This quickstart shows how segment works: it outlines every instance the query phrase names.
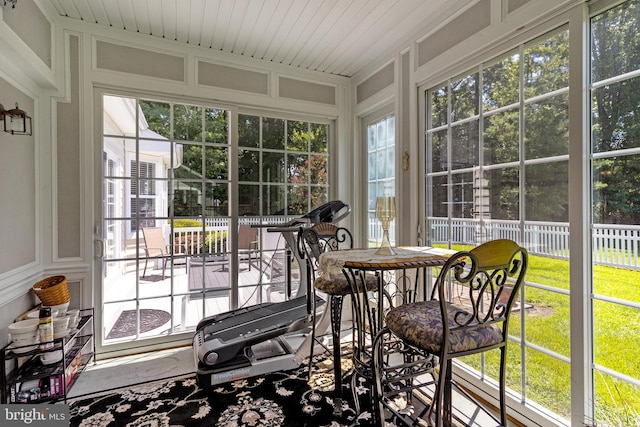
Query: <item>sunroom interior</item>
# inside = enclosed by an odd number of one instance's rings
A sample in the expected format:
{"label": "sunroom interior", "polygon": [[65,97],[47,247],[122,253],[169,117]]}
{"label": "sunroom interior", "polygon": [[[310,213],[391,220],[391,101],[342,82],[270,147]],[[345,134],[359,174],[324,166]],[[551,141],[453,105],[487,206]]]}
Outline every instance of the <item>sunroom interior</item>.
{"label": "sunroom interior", "polygon": [[[0,162],[0,322],[2,346],[9,344],[7,325],[40,303],[31,287],[46,277],[65,275],[74,308],[95,308],[97,357],[102,359],[189,345],[199,319],[243,305],[284,300],[303,274],[288,253],[286,239],[268,228],[304,215],[323,203],[340,199],[352,209],[340,224],[352,230],[357,247],[379,246],[382,235],[375,213],[376,196],[395,196],[397,215],[389,230],[392,245],[470,248],[491,239],[512,238],[529,250],[530,262],[509,342],[508,415],[523,425],[593,425],[636,426],[640,424],[640,292],[637,288],[640,250],[639,138],[638,112],[640,0],[506,0],[406,1],[188,0],[10,0],[0,7],[0,102],[6,111],[17,105],[31,117],[32,132],[11,132],[4,112]],[[496,360],[490,356],[465,358],[454,368],[457,381],[489,403],[496,403]],[[160,323],[144,325],[146,315]]]}

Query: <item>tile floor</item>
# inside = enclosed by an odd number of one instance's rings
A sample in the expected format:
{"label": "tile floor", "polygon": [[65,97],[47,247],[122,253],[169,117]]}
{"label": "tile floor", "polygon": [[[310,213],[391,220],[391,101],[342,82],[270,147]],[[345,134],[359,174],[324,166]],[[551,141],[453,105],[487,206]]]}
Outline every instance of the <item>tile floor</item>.
{"label": "tile floor", "polygon": [[89,364],[85,370],[78,378],[69,394],[70,398],[100,391],[124,387],[131,385],[195,372],[195,366],[193,350],[190,346],[135,355],[102,360]]}

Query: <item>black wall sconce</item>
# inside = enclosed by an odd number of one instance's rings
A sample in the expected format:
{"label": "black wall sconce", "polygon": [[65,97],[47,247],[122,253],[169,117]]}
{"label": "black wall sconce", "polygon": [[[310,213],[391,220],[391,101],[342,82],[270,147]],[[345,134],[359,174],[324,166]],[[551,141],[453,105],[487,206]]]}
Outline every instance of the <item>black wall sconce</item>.
{"label": "black wall sconce", "polygon": [[27,113],[19,108],[17,101],[15,109],[5,110],[1,103],[0,105],[0,119],[4,121],[4,131],[12,134],[13,135],[32,135],[32,122],[31,117],[27,115]]}

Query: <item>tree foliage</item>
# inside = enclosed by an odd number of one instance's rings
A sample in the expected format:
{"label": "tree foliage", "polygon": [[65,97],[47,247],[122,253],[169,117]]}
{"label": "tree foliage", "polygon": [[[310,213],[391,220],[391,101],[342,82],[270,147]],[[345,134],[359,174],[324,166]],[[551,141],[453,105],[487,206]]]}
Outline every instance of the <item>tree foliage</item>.
{"label": "tree foliage", "polygon": [[[523,219],[537,221],[568,221],[568,164],[559,157],[568,155],[568,31],[563,29],[537,40],[517,52],[511,52],[483,66],[481,70],[455,79],[429,92],[431,125],[441,127],[430,134],[431,172],[451,170],[452,174],[446,185],[452,186],[450,192],[434,189],[433,214],[457,217],[475,217],[514,220]],[[523,168],[513,168],[521,160],[534,160],[538,161],[545,159],[545,165],[536,164]],[[524,192],[524,200],[519,197],[521,188]]]}
{"label": "tree foliage", "polygon": [[[593,18],[591,27],[592,81],[596,86],[592,93],[592,148],[594,153],[609,153],[640,147],[640,78],[636,77],[599,86],[598,82],[640,69],[640,9],[637,1],[630,1]],[[636,155],[615,155],[595,160],[593,164],[594,194],[594,222],[612,224],[640,224],[640,158]]]}
{"label": "tree foliage", "polygon": [[[229,154],[227,146],[228,136],[228,111],[207,107],[142,100],[139,105],[150,130],[155,132],[172,142],[174,156],[181,153],[181,158],[175,159],[173,164],[179,166],[169,169],[174,181],[173,209],[176,216],[200,216],[206,213],[202,210],[209,206],[217,205],[219,201],[228,200],[228,162]],[[218,213],[227,214],[220,209]]]}
{"label": "tree foliage", "polygon": [[[488,217],[500,219],[521,219],[539,221],[568,222],[569,172],[566,157],[569,153],[569,43],[568,30],[560,29],[482,66],[481,71],[459,77],[429,91],[431,128],[437,128],[430,135],[430,172],[450,170],[454,173],[480,168],[480,153],[483,165],[491,167],[491,172],[482,174],[490,191],[488,199]],[[597,82],[640,70],[640,9],[637,1],[625,3],[592,19],[592,80],[596,85],[592,98],[592,149],[594,153],[611,153],[640,147],[640,77],[632,77],[603,85]],[[640,155],[616,154],[593,161],[594,223],[640,224]],[[434,215],[456,214],[466,218],[469,211],[479,212],[478,206],[453,210],[438,208],[437,204],[453,206],[461,200],[457,195],[434,189]],[[522,159],[537,162],[515,172],[512,165]],[[480,129],[475,119],[483,111],[483,121]],[[465,197],[470,206],[477,197]],[[519,188],[525,193],[523,198],[517,197]],[[453,177],[449,185],[460,185]]]}
{"label": "tree foliage", "polygon": [[[240,114],[238,120],[238,185],[240,214],[260,215],[282,214],[297,215],[305,213],[311,208],[326,201],[328,192],[327,170],[328,126],[314,123]],[[181,153],[168,173],[174,180],[173,208],[175,216],[228,215],[227,205],[229,201],[229,111],[208,107],[141,100],[140,106],[149,129],[172,142],[174,153]]]}

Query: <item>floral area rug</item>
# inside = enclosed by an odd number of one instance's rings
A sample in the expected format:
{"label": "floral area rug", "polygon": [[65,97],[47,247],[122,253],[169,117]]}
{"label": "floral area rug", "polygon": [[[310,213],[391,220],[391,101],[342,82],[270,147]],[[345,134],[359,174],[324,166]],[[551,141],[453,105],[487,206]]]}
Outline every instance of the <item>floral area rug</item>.
{"label": "floral area rug", "polygon": [[195,374],[161,381],[147,383],[119,390],[78,398],[70,403],[70,425],[83,427],[94,426],[160,427],[165,426],[269,427],[325,426],[330,427],[353,426],[373,426],[372,414],[366,407],[372,403],[367,387],[358,387],[358,399],[365,408],[357,415],[353,402],[349,378],[345,378],[344,398],[341,415],[334,415],[333,374],[329,364],[319,359],[310,381],[306,365],[287,372],[277,372],[218,385],[203,390],[197,384]]}

